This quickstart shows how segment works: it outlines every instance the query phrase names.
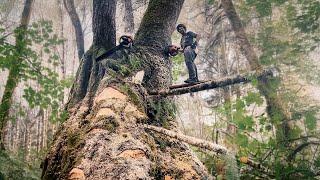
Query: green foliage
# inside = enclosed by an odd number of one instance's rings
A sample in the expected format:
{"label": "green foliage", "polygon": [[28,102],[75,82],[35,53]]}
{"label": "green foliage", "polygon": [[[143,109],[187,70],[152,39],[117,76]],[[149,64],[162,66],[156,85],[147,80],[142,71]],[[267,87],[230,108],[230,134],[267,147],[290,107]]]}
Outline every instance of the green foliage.
{"label": "green foliage", "polygon": [[[288,105],[286,111],[293,116],[284,124],[283,119],[283,113],[272,103],[266,107],[265,100],[255,91],[248,92],[246,96],[227,102],[215,109],[223,121],[217,122],[211,127],[226,129],[232,124],[237,128],[226,137],[225,145],[236,149],[239,157],[243,156],[251,158],[270,170],[271,176],[264,179],[313,179],[320,170],[319,149],[316,145],[306,143],[312,141],[320,141],[319,133],[317,128],[320,108],[312,104],[307,97],[298,96],[298,88],[291,86],[298,81],[310,85],[320,84],[319,63],[312,61],[311,57],[318,52],[320,37],[319,30],[320,4],[319,0],[245,0],[243,1],[233,1],[239,14],[243,25],[247,28],[248,38],[259,56],[259,62],[265,66],[273,66],[280,69],[281,77],[268,79],[268,89],[261,89],[272,101],[276,95],[281,97],[281,102],[276,103]],[[241,174],[243,179],[252,179],[261,178],[263,174],[256,169],[240,164],[240,166],[245,166],[248,171]],[[258,116],[253,113],[253,108],[265,109],[265,112]],[[260,85],[255,76],[249,78],[255,88]],[[209,160],[208,164],[217,164],[217,160]],[[285,128],[289,129],[288,135],[283,133]],[[290,127],[284,126],[288,123]],[[268,117],[265,113],[269,112]]]}
{"label": "green foliage", "polygon": [[226,162],[226,179],[231,180],[235,180],[239,179],[239,175],[237,162],[235,158],[236,157],[230,156],[232,155],[228,155],[223,157],[224,162]]}
{"label": "green foliage", "polygon": [[295,66],[293,70],[308,81],[312,81],[316,83],[320,84],[320,77],[317,72],[317,65],[309,59],[308,53],[314,51],[316,47],[318,47],[320,39],[319,36],[319,30],[320,2],[316,0],[301,0],[297,1],[293,0],[265,0],[267,1],[246,0],[244,4],[238,4],[243,22],[250,22],[250,18],[252,18],[252,14],[258,13],[259,29],[256,30],[256,34],[250,38],[255,46],[258,47],[261,52],[259,59],[261,64],[269,66],[273,65],[277,66],[282,65],[288,65]]}
{"label": "green foliage", "polygon": [[258,14],[263,17],[268,16],[272,13],[272,9],[271,0],[246,0],[247,5],[250,6],[254,6]]}
{"label": "green foliage", "polygon": [[[251,157],[257,162],[261,163],[273,172],[276,179],[289,179],[298,177],[304,179],[309,179],[315,176],[314,173],[318,170],[310,170],[310,167],[318,167],[320,161],[316,158],[314,162],[310,162],[314,152],[310,146],[305,146],[299,153],[294,155],[295,161],[287,161],[293,151],[299,147],[298,143],[305,143],[307,139],[299,140],[304,133],[318,137],[314,130],[316,128],[318,108],[315,108],[309,111],[301,111],[296,113],[303,114],[296,121],[304,122],[305,128],[297,125],[293,125],[290,130],[288,138],[293,140],[288,143],[292,143],[291,147],[287,144],[288,142],[282,141],[282,137],[276,137],[273,135],[275,127],[279,127],[278,121],[271,121],[270,118],[263,115],[255,117],[251,111],[253,107],[261,108],[264,104],[264,100],[259,93],[249,91],[247,95],[236,100],[226,103],[217,110],[222,116],[228,118],[224,125],[226,126],[231,123],[235,125],[237,129],[235,133],[226,138],[227,143],[237,147],[237,156]],[[253,169],[247,173],[242,173],[241,178],[245,179],[254,177],[255,175],[259,176],[262,174],[257,169]],[[211,168],[215,166],[218,162],[212,159],[205,163]],[[226,160],[221,160],[226,164],[223,166],[227,166]],[[281,134],[277,134],[277,136],[284,136]],[[220,126],[222,122],[219,122]]]}
{"label": "green foliage", "polygon": [[18,179],[31,180],[35,180],[40,178],[40,169],[34,167],[27,164],[20,158],[12,156],[5,152],[1,151],[0,152],[0,179],[14,180]]}
{"label": "green foliage", "polygon": [[306,112],[305,117],[305,124],[308,129],[308,130],[312,130],[316,129],[317,125],[317,121],[316,114],[315,112]]}
{"label": "green foliage", "polygon": [[259,93],[252,92],[248,92],[248,95],[244,97],[244,99],[247,105],[248,103],[249,105],[254,103],[258,105],[259,106],[261,106],[262,105],[264,100],[263,99]]}
{"label": "green foliage", "polygon": [[206,0],[209,5],[213,5],[216,1],[214,0]]}
{"label": "green foliage", "polygon": [[178,55],[172,58],[173,66],[173,71],[172,69],[173,75],[173,80],[176,81],[178,80],[178,76],[179,78],[184,72],[183,66],[184,62],[184,58],[182,54],[178,54]]}
{"label": "green foliage", "polygon": [[291,5],[288,8],[288,18],[292,24],[292,26],[301,30],[302,32],[307,33],[313,33],[317,31],[319,32],[320,22],[319,20],[320,16],[320,2],[316,0],[298,0],[299,6],[295,6]]}
{"label": "green foliage", "polygon": [[[27,30],[17,28],[14,33],[16,37],[24,35],[24,41],[19,41],[16,46],[11,44],[6,41],[7,37],[4,30],[0,28],[0,67],[2,70],[7,69],[11,69],[11,67],[15,67],[18,59],[22,59],[19,70],[19,81],[25,81],[24,97],[32,108],[39,107],[42,109],[50,109],[52,113],[50,119],[54,121],[60,120],[65,114],[59,110],[62,101],[64,97],[64,89],[71,86],[72,78],[68,78],[61,80],[56,70],[60,67],[60,58],[56,49],[64,40],[59,39],[57,35],[53,33],[52,23],[47,21],[41,21],[32,24]],[[34,49],[36,46],[39,50]]]}

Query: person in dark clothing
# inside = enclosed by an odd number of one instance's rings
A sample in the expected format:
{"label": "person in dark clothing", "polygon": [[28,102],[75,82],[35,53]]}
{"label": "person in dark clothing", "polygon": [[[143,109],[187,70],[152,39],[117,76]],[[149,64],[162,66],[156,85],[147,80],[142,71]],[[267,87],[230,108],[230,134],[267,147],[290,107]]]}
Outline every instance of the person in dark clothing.
{"label": "person in dark clothing", "polygon": [[188,31],[187,33],[187,29],[185,25],[183,24],[179,24],[177,27],[177,31],[182,35],[180,43],[182,51],[184,54],[185,61],[189,74],[189,78],[183,82],[188,83],[195,83],[199,81],[198,78],[197,69],[195,64],[194,61],[197,55],[195,51],[195,50],[197,47],[198,42],[200,38],[201,37],[197,34],[191,31]]}

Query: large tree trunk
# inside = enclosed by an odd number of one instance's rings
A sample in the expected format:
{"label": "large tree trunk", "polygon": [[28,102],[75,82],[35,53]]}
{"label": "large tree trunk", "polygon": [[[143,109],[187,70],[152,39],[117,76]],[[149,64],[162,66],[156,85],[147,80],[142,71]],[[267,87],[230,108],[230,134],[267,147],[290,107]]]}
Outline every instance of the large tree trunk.
{"label": "large tree trunk", "polygon": [[74,0],[63,0],[63,1],[65,8],[67,11],[70,18],[75,31],[77,47],[78,54],[78,58],[81,59],[84,53],[84,37],[82,28],[81,23],[74,4]]}
{"label": "large tree trunk", "polygon": [[[92,20],[93,32],[93,44],[90,49],[86,52],[80,62],[80,63],[73,86],[72,86],[67,105],[67,109],[74,107],[85,97],[89,89],[97,89],[98,82],[94,83],[89,81],[97,81],[97,68],[99,68],[95,60],[94,53],[97,52],[95,56],[104,52],[116,46],[116,26],[115,22],[116,8],[116,0],[93,0],[93,16]],[[88,88],[90,83],[93,87]]]}
{"label": "large tree trunk", "polygon": [[[12,97],[15,89],[20,81],[20,70],[21,72],[23,58],[22,57],[18,57],[15,62],[11,66],[9,70],[9,73],[4,92],[1,102],[0,109],[0,150],[5,148],[4,147],[4,136],[3,138],[4,129],[6,126],[8,120],[9,112],[10,108],[12,104]],[[32,7],[34,0],[26,0],[25,3],[21,18],[20,24],[19,28],[18,26],[19,31],[17,31],[16,40],[16,49],[18,54],[20,55],[25,47],[26,46],[25,39],[25,32],[29,23],[31,14]]]}
{"label": "large tree trunk", "polygon": [[[288,139],[290,131],[289,122],[291,118],[290,114],[289,109],[285,103],[277,93],[271,82],[267,78],[263,78],[258,81],[258,88],[261,94],[265,97],[267,104],[267,111],[272,121],[277,127],[277,140],[286,142]],[[258,56],[256,54],[247,37],[244,29],[241,23],[240,17],[238,15],[231,0],[222,0],[221,3],[225,13],[228,18],[233,29],[235,33],[237,40],[239,43],[242,51],[248,61],[250,65],[251,70],[255,70],[260,71],[262,67],[259,62]]]}
{"label": "large tree trunk", "polygon": [[93,29],[93,43],[95,46],[102,47],[108,50],[114,47],[116,43],[116,25],[115,21],[116,9],[116,0],[94,0],[93,3],[93,17],[92,21]]}
{"label": "large tree trunk", "polygon": [[[151,0],[137,35],[137,43],[131,51],[124,50],[120,51],[92,67],[86,95],[83,99],[74,104],[69,103],[68,108],[70,114],[69,118],[57,132],[52,146],[43,164],[43,179],[166,179],[208,179],[209,177],[201,162],[194,156],[188,146],[178,140],[167,137],[155,132],[145,129],[144,124],[151,124],[165,127],[174,131],[178,131],[174,121],[174,106],[170,98],[152,98],[148,97],[147,91],[154,90],[169,89],[171,82],[171,63],[168,58],[163,52],[164,48],[170,43],[170,37],[173,31],[184,0]],[[130,77],[142,69],[145,70],[144,85],[134,84],[129,81]],[[93,44],[104,45],[108,42],[98,42],[100,30],[94,30],[96,39]],[[107,23],[97,18],[93,27],[105,29],[105,25],[99,25],[99,23]],[[95,49],[91,49],[93,63],[96,63],[94,58],[99,52]],[[94,11],[107,11],[102,8],[95,8]],[[102,39],[114,39],[103,34]],[[112,2],[107,1],[106,5],[116,5]],[[95,15],[103,12],[94,12]]]}
{"label": "large tree trunk", "polygon": [[122,0],[124,1],[125,13],[124,17],[125,27],[125,33],[133,33],[134,31],[134,17],[132,4],[132,0]]}

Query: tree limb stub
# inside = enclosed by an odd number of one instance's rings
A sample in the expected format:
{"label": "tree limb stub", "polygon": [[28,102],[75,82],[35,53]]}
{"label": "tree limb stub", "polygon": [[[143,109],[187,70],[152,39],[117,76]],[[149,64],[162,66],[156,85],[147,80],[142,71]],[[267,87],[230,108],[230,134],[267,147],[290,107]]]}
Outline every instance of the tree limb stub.
{"label": "tree limb stub", "polygon": [[[193,146],[199,147],[200,148],[218,153],[223,155],[230,154],[230,151],[225,147],[208,141],[189,136],[169,130],[163,128],[145,124],[144,127],[145,128],[170,137],[184,142]],[[265,167],[260,163],[256,162],[252,160],[247,157],[241,157],[239,160],[240,162],[249,166],[271,177],[275,177],[274,176],[267,167]]]}
{"label": "tree limb stub", "polygon": [[159,127],[148,125],[144,125],[144,128],[157,132],[184,142],[189,144],[195,146],[205,149],[213,151],[220,154],[227,154],[228,152],[228,150],[224,147],[220,145],[212,143],[211,142],[199,139],[189,136],[184,135],[180,133],[175,132]]}
{"label": "tree limb stub", "polygon": [[276,76],[277,72],[278,71],[272,68],[263,71],[260,73],[255,73],[254,72],[246,74],[233,76],[226,77],[218,80],[211,80],[203,82],[197,83],[199,84],[181,85],[175,85],[168,90],[155,92],[149,92],[149,95],[156,96],[170,96],[186,94],[188,93],[195,92],[212,89],[219,88],[231,85],[242,83],[247,83],[252,81],[251,77],[254,73],[257,78],[258,79],[266,78],[271,76],[272,77]]}

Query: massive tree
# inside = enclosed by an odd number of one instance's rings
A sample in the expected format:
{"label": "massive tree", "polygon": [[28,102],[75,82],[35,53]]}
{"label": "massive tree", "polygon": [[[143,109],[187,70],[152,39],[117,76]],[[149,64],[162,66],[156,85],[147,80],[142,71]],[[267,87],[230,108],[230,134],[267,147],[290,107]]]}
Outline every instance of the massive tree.
{"label": "massive tree", "polygon": [[26,0],[24,6],[23,11],[21,17],[20,24],[16,31],[15,38],[16,36],[15,42],[15,46],[17,54],[17,58],[12,64],[9,69],[9,73],[5,87],[3,95],[0,106],[0,150],[5,148],[4,147],[3,142],[4,129],[9,119],[8,117],[9,115],[9,111],[12,104],[12,97],[15,89],[20,81],[21,77],[21,70],[22,72],[24,58],[23,57],[23,49],[27,46],[26,37],[26,33],[27,27],[30,21],[31,13],[34,0]]}
{"label": "massive tree", "polygon": [[[192,153],[188,146],[178,140],[160,134],[155,131],[148,130],[145,125],[161,126],[174,131],[178,131],[174,118],[175,108],[171,99],[166,97],[149,96],[148,92],[168,90],[172,82],[171,71],[172,65],[168,57],[164,52],[167,46],[171,44],[171,35],[175,28],[176,22],[183,4],[184,0],[151,0],[136,36],[136,43],[132,49],[119,51],[98,63],[94,60],[101,54],[115,45],[115,28],[114,24],[115,10],[115,0],[94,0],[93,33],[94,31],[93,45],[85,55],[80,65],[67,107],[69,117],[56,134],[51,148],[42,165],[43,170],[42,179],[152,179],[206,179],[210,177],[202,164]],[[131,77],[141,70],[145,72],[142,85],[130,82]]]}

